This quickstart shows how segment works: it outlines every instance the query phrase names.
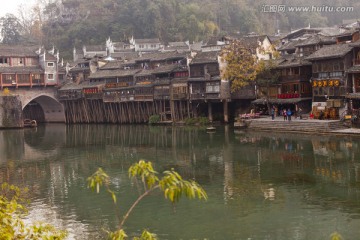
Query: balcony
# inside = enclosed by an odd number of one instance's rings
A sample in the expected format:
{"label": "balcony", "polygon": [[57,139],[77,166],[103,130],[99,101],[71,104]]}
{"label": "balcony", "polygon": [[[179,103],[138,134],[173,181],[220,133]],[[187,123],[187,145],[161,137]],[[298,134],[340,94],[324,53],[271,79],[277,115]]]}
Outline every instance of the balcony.
{"label": "balcony", "polygon": [[360,59],[353,59],[353,65],[360,65]]}
{"label": "balcony", "polygon": [[187,93],[173,93],[173,100],[186,100],[187,98]]}
{"label": "balcony", "polygon": [[284,99],[299,98],[300,96],[300,94],[298,93],[284,93],[282,94],[277,94],[277,98],[280,99]]}

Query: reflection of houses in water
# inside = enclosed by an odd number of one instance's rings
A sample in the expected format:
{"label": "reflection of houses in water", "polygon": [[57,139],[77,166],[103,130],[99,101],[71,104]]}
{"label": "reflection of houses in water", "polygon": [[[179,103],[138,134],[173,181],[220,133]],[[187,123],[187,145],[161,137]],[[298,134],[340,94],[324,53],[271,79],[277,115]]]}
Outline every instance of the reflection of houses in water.
{"label": "reflection of houses in water", "polygon": [[329,139],[313,139],[312,142],[314,154],[315,166],[315,175],[322,178],[323,180],[343,184],[350,180],[349,175],[350,174],[349,168],[353,164],[353,160],[351,156],[354,150],[355,149],[351,149],[353,146],[353,142],[345,140],[343,141],[337,141]]}

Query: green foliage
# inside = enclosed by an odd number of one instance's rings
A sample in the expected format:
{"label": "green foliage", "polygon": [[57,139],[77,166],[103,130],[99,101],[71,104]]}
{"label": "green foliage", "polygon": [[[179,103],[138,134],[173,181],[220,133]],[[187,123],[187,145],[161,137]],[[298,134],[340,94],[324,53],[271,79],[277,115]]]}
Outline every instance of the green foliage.
{"label": "green foliage", "polygon": [[98,194],[100,191],[100,187],[103,185],[105,185],[107,191],[111,196],[113,200],[114,204],[117,201],[115,193],[109,188],[109,181],[110,183],[109,176],[101,169],[103,168],[99,168],[94,174],[87,179],[88,183],[88,187],[92,189],[90,190],[96,191]]}
{"label": "green foliage", "polygon": [[137,240],[157,240],[157,235],[149,232],[146,230],[145,229],[140,237],[135,237],[132,239]]}
{"label": "green foliage", "polygon": [[209,124],[209,121],[207,117],[198,117],[196,118],[186,118],[184,122],[186,126],[187,125],[205,125]]}
{"label": "green foliage", "polygon": [[186,118],[184,122],[185,122],[186,125],[195,125],[197,123],[197,119],[195,118]]}
{"label": "green foliage", "polygon": [[5,44],[16,44],[20,43],[21,39],[20,30],[20,25],[18,20],[15,16],[11,14],[8,14],[4,17],[0,18],[0,22],[2,39],[2,43]]}
{"label": "green foliage", "polygon": [[108,232],[108,238],[112,240],[124,240],[128,237],[124,230],[122,229],[120,229],[120,230],[112,232]]}
{"label": "green foliage", "polygon": [[1,184],[0,207],[0,239],[22,239],[45,240],[61,240],[66,238],[67,232],[55,229],[52,225],[41,223],[36,223],[32,225],[26,225],[23,220],[27,212],[27,208],[22,204],[26,204],[27,202],[24,197],[28,189],[21,189],[13,185],[10,185],[6,183]]}
{"label": "green foliage", "polygon": [[343,237],[337,232],[335,232],[330,235],[330,240],[343,240]]}
{"label": "green foliage", "polygon": [[160,115],[153,115],[149,117],[149,124],[156,124],[160,122]]}
{"label": "green foliage", "polygon": [[205,125],[209,124],[209,119],[206,117],[200,117],[197,119],[199,124],[201,125]]}
{"label": "green foliage", "polygon": [[4,88],[3,91],[3,95],[8,96],[6,95],[10,95],[10,92],[9,88]]}
{"label": "green foliage", "polygon": [[241,88],[249,85],[253,83],[256,78],[258,73],[256,56],[255,56],[251,47],[238,40],[233,40],[228,46],[224,48],[221,54],[222,57],[226,63],[226,67],[222,73],[222,77],[231,81],[231,88],[233,92]]}
{"label": "green foliage", "polygon": [[[205,191],[197,182],[184,180],[177,172],[172,169],[169,171],[165,171],[160,177],[158,172],[154,170],[151,162],[147,162],[141,159],[139,162],[133,164],[128,170],[129,178],[138,183],[142,183],[142,193],[125,214],[119,221],[118,229],[113,232],[108,232],[108,237],[113,240],[120,240],[127,239],[127,235],[123,229],[125,223],[130,214],[141,200],[152,192],[157,189],[161,190],[164,194],[165,199],[167,199],[173,204],[179,201],[184,196],[190,199],[197,198],[201,200],[207,200],[207,195]],[[92,176],[87,179],[89,188],[98,193],[101,186],[105,186],[108,191],[113,195],[115,195],[113,191],[110,190],[109,183],[109,177],[100,167]],[[144,230],[141,236],[132,238],[135,240],[156,240],[158,236],[145,230]],[[117,204],[115,200],[113,204]],[[135,185],[139,187],[139,184]]]}

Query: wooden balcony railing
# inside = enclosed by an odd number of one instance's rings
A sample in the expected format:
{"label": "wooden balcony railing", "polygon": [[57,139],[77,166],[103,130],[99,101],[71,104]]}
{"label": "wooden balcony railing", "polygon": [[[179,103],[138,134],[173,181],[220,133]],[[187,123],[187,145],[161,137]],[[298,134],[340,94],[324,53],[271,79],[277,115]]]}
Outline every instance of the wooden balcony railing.
{"label": "wooden balcony railing", "polygon": [[173,93],[173,99],[176,100],[183,100],[187,99],[187,93]]}
{"label": "wooden balcony railing", "polygon": [[300,94],[298,93],[284,93],[282,94],[278,94],[277,97],[279,99],[284,99],[299,98],[300,96]]}

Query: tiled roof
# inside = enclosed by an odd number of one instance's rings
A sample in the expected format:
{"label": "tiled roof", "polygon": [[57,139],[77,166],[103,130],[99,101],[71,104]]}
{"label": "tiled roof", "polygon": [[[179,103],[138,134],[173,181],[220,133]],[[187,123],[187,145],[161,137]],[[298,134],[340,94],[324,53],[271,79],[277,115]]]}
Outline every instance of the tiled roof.
{"label": "tiled roof", "polygon": [[85,45],[86,51],[106,51],[106,47],[103,45],[87,45],[86,47]]}
{"label": "tiled roof", "polygon": [[280,51],[295,50],[297,45],[301,44],[304,40],[293,40],[291,41],[290,41],[286,43],[285,44],[280,46],[278,49]]}
{"label": "tiled roof", "polygon": [[169,42],[168,45],[170,47],[187,47],[189,46],[185,43],[187,42]]}
{"label": "tiled roof", "polygon": [[346,54],[352,50],[352,46],[351,46],[348,44],[335,44],[333,45],[327,45],[321,48],[312,54],[307,57],[306,59],[311,61],[312,60],[322,59],[329,58],[337,58],[345,56]]}
{"label": "tiled roof", "polygon": [[135,43],[138,44],[153,43],[160,43],[160,42],[159,38],[155,38],[151,39],[134,39]]}
{"label": "tiled roof", "polygon": [[44,71],[40,67],[34,66],[14,66],[10,67],[0,67],[0,73],[13,73],[11,74],[17,73],[22,74],[39,73],[43,73]]}
{"label": "tiled roof", "polygon": [[99,69],[103,70],[118,69],[122,69],[124,64],[124,62],[122,61],[110,61],[108,62],[103,66]]}
{"label": "tiled roof", "polygon": [[356,41],[348,44],[351,46],[356,47],[360,47],[360,40],[358,40]]}
{"label": "tiled roof", "polygon": [[348,71],[345,72],[352,73],[360,73],[360,65],[355,65],[353,66],[346,70]]}
{"label": "tiled roof", "polygon": [[152,69],[144,69],[137,73],[136,72],[136,76],[143,76],[155,74],[164,73],[170,73],[175,70],[178,69],[179,66],[175,64],[171,64],[167,65],[162,65],[156,68]]}
{"label": "tiled roof", "polygon": [[350,36],[359,31],[356,29],[349,29],[347,30],[346,30],[336,35],[338,37],[346,36]]}
{"label": "tiled roof", "polygon": [[4,56],[21,57],[38,57],[38,54],[35,52],[40,49],[39,48],[38,46],[25,46],[15,45],[17,46],[12,45],[8,45],[0,44],[0,56]]}
{"label": "tiled roof", "polygon": [[105,83],[105,81],[97,82],[93,82],[85,81],[78,84],[77,84],[73,82],[69,82],[65,84],[59,89],[60,91],[65,90],[79,90],[85,88],[97,86],[106,84]]}
{"label": "tiled roof", "polygon": [[124,70],[120,69],[118,70],[99,70],[96,72],[91,74],[89,78],[92,79],[108,78],[119,77],[128,76],[132,76],[136,74],[136,73],[140,71],[141,70]]}
{"label": "tiled roof", "polygon": [[243,37],[239,39],[240,42],[251,49],[253,51],[255,51],[258,46],[259,48],[259,41],[261,42],[265,39],[266,35],[260,35],[256,36],[253,36]]}
{"label": "tiled roof", "polygon": [[202,41],[198,42],[194,42],[191,44],[190,45],[190,49],[194,51],[201,51],[201,47],[204,45]]}
{"label": "tiled roof", "polygon": [[118,52],[111,53],[111,57],[119,59],[120,58],[126,60],[124,59],[131,60],[137,58],[138,58],[138,53],[133,51],[116,51]]}
{"label": "tiled roof", "polygon": [[281,38],[283,39],[288,38],[286,39],[291,39],[295,37],[295,38],[305,34],[308,33],[316,33],[321,31],[321,29],[311,28],[302,28],[300,29],[299,29],[292,31],[283,37]]}
{"label": "tiled roof", "polygon": [[313,35],[306,39],[300,42],[295,45],[296,47],[303,46],[313,45],[322,44],[334,44],[336,43],[336,39],[333,37],[317,35],[318,34],[314,35]]}
{"label": "tiled roof", "polygon": [[174,59],[179,59],[186,58],[186,54],[185,53],[169,52],[155,52],[151,53],[146,53],[142,55],[142,56],[135,59],[135,61],[141,61],[145,60],[154,61],[162,61]]}
{"label": "tiled roof", "polygon": [[278,68],[296,67],[300,66],[311,65],[311,62],[310,62],[302,57],[295,57],[288,59],[284,59],[284,61],[278,64],[277,67]]}
{"label": "tiled roof", "polygon": [[190,65],[193,64],[210,63],[213,63],[218,62],[218,56],[219,52],[215,51],[212,51],[208,52],[199,52],[192,60],[190,64]]}
{"label": "tiled roof", "polygon": [[57,58],[53,55],[49,53],[45,53],[45,60],[48,61],[57,61]]}

